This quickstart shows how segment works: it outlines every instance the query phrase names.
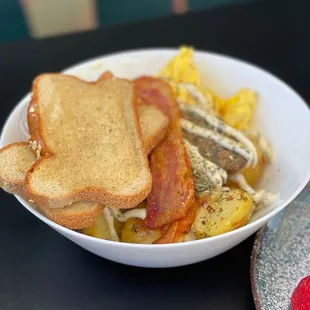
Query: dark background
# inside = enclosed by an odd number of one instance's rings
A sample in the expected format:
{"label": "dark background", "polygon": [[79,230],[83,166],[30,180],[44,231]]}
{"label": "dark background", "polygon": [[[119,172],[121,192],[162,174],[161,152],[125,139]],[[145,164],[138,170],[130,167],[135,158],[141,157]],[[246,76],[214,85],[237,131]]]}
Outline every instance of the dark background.
{"label": "dark background", "polygon": [[[172,269],[162,269],[156,270],[136,268],[113,263],[90,254],[67,240],[34,217],[11,196],[0,191],[0,309],[32,309],[56,310],[79,309],[181,309],[235,310],[254,309],[250,285],[250,257],[254,236],[228,252],[210,260],[190,266]],[[28,92],[33,78],[39,73],[57,71],[88,58],[116,51],[145,47],[177,47],[181,44],[190,44],[197,48],[231,55],[254,63],[272,72],[287,82],[309,101],[310,97],[310,64],[309,60],[310,50],[310,5],[304,1],[279,1],[262,1],[254,4],[233,6],[206,11],[196,12],[180,17],[169,17],[140,24],[134,24],[98,30],[91,32],[39,41],[28,41],[0,45],[1,93],[1,112],[0,121],[2,125],[15,104]]]}

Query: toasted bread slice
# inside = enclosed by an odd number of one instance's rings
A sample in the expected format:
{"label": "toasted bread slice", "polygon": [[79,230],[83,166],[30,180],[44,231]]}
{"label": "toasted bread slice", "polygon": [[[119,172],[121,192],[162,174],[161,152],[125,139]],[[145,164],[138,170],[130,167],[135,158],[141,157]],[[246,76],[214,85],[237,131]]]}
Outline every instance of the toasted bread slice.
{"label": "toasted bread slice", "polygon": [[[145,148],[149,155],[154,148],[164,137],[167,130],[169,121],[168,118],[160,109],[153,105],[146,104],[140,101],[137,101],[138,112],[138,116],[141,130]],[[98,81],[108,79],[114,78],[113,72],[106,71],[98,77]]]}
{"label": "toasted bread slice", "polygon": [[166,133],[168,126],[169,121],[167,117],[155,106],[150,105],[146,104],[138,104],[138,109],[139,123],[140,125],[145,148],[149,155],[154,148],[164,137]]}
{"label": "toasted bread slice", "polygon": [[13,194],[17,194],[28,200],[29,199],[29,193],[25,190],[24,183],[25,176],[26,172],[36,160],[36,156],[31,150],[28,142],[18,142],[6,146],[0,150],[0,187],[2,188],[7,192]]}
{"label": "toasted bread slice", "polygon": [[[29,143],[25,142],[19,142],[8,145],[0,150],[0,187],[12,194],[17,194],[27,200],[32,204],[34,204],[33,197],[27,191],[24,186],[24,181],[27,170],[36,162],[36,156],[29,146]],[[92,225],[98,215],[102,213],[104,206],[97,203],[87,202],[76,202],[71,205],[61,209],[52,209],[44,208],[42,210],[48,218],[65,227],[72,229],[80,229],[88,227]]]}
{"label": "toasted bread slice", "polygon": [[62,208],[53,209],[49,208],[44,209],[44,213],[49,219],[62,226],[66,227],[70,229],[81,229],[90,227],[95,221],[98,216],[103,213],[104,206],[100,204],[92,202],[86,202],[80,201],[82,202],[76,202],[69,206]]}
{"label": "toasted bread slice", "polygon": [[72,76],[60,74],[43,74],[35,79],[32,91],[33,96],[29,107],[28,122],[32,143],[39,145],[44,156],[36,162],[26,174],[25,184],[27,189],[33,196],[38,204],[46,208],[61,208],[73,202],[80,201],[91,201],[118,208],[132,208],[145,199],[151,189],[152,181],[136,111],[136,101],[134,87],[130,81],[115,78],[100,80],[96,83],[88,83]]}

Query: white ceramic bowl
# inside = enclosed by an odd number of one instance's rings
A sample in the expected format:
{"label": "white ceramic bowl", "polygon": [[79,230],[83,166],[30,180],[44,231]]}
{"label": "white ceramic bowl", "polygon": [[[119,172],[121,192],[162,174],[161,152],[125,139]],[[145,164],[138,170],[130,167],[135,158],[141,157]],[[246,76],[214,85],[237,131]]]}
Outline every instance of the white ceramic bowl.
{"label": "white ceramic bowl", "polygon": [[[75,243],[93,253],[110,260],[130,265],[145,267],[172,267],[190,264],[208,259],[228,250],[244,240],[255,232],[296,197],[310,179],[310,113],[303,99],[288,86],[272,75],[254,66],[238,60],[216,54],[196,51],[194,56],[196,64],[202,75],[203,82],[207,84],[223,97],[233,95],[240,87],[248,87],[258,92],[259,100],[255,121],[256,128],[271,142],[276,153],[276,162],[269,166],[267,171],[259,186],[269,191],[279,193],[280,199],[265,209],[255,214],[248,225],[228,233],[206,239],[176,244],[160,245],[146,245],[121,243],[98,239],[77,233],[56,224],[42,215],[17,195],[18,200],[33,214],[48,225]],[[166,49],[154,49],[125,52],[102,57],[85,62],[64,71],[69,74],[73,74],[88,80],[94,80],[105,70],[112,70],[117,76],[131,78],[144,74],[154,74],[172,57],[176,54],[178,50]],[[16,107],[9,117],[4,127],[1,138],[1,146],[14,142],[28,139],[25,130],[25,108],[31,95],[27,95]]]}

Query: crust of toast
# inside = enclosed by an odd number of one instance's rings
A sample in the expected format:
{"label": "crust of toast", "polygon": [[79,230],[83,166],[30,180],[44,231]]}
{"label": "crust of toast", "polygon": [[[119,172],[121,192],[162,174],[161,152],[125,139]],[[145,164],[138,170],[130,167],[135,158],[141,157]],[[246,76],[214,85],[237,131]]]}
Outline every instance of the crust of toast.
{"label": "crust of toast", "polygon": [[[44,208],[62,208],[74,202],[81,201],[91,201],[117,208],[133,208],[146,198],[151,189],[152,181],[147,159],[147,154],[142,139],[142,135],[138,120],[137,111],[135,101],[135,93],[134,88],[130,81],[119,79],[110,79],[100,80],[94,83],[89,83],[72,76],[60,74],[42,74],[34,80],[32,91],[33,95],[28,112],[28,123],[32,144],[35,140],[35,146],[39,146],[41,157],[31,168],[26,174],[25,185],[38,204]],[[123,112],[128,114],[132,118],[131,129],[131,134],[135,135],[134,143],[139,154],[139,161],[143,175],[143,179],[139,188],[132,187],[130,191],[122,190],[118,192],[107,188],[93,185],[89,186],[83,184],[80,186],[72,186],[71,190],[66,190],[55,193],[49,193],[41,191],[34,187],[34,180],[38,173],[46,168],[46,163],[51,160],[57,161],[57,150],[50,148],[50,141],[46,141],[44,128],[42,112],[40,111],[42,103],[39,96],[39,85],[43,79],[56,79],[60,76],[71,81],[75,80],[76,85],[88,85],[92,86],[97,85],[104,87],[105,82],[113,85],[112,81],[119,80],[131,87],[132,97],[130,103],[126,107],[129,111]],[[36,180],[42,177],[40,181],[46,180],[47,176],[43,177],[40,175]],[[56,184],[61,176],[56,176]],[[79,162],[75,162],[77,166],[82,164]],[[56,173],[62,172],[61,169]],[[138,163],[136,157],[135,162]]]}
{"label": "crust of toast", "polygon": [[91,202],[76,202],[71,205],[60,209],[53,209],[47,208],[42,210],[48,218],[54,222],[58,224],[67,228],[76,230],[77,229],[81,229],[89,227],[93,224],[98,216],[102,214],[104,206],[100,204]]}

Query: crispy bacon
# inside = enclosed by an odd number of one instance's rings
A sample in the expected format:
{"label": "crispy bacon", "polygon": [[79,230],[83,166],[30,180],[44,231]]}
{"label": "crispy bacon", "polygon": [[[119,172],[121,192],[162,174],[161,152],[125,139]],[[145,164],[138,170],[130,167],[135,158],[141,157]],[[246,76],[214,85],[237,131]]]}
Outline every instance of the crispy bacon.
{"label": "crispy bacon", "polygon": [[183,137],[180,125],[180,120],[181,114],[177,103],[174,98],[169,85],[163,81],[152,77],[142,77],[134,81],[137,95],[144,103],[155,105],[163,111],[168,117],[170,121],[169,127],[166,135],[164,139],[154,150],[149,158],[153,181],[152,189],[147,199],[147,212],[146,223],[149,228],[154,229],[162,228],[168,225],[170,225],[164,236],[158,240],[159,243],[176,242],[180,239],[182,234],[189,229],[193,221],[192,216],[190,212],[195,200],[194,191],[194,185],[192,173],[183,142]]}
{"label": "crispy bacon", "polygon": [[197,209],[197,205],[198,204],[194,203],[191,208],[188,215],[184,218],[173,223],[169,226],[166,232],[158,239],[153,243],[156,244],[162,244],[173,243],[182,242],[187,234],[190,232],[191,226],[195,218],[196,213]]}
{"label": "crispy bacon", "polygon": [[108,71],[104,71],[99,77],[98,80],[107,79],[112,78],[114,76],[112,72]]}

